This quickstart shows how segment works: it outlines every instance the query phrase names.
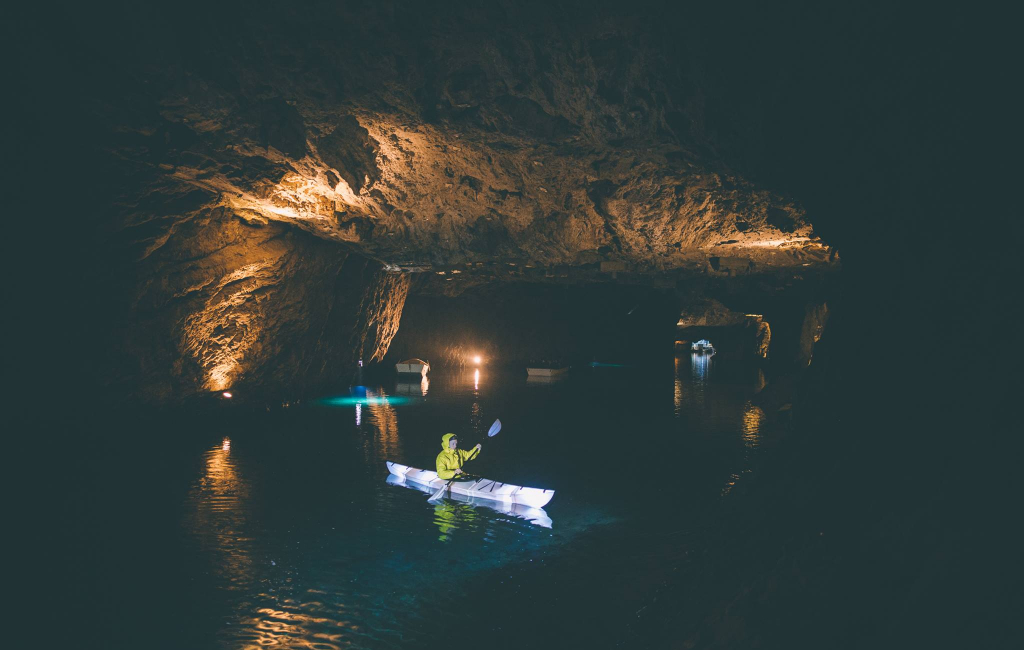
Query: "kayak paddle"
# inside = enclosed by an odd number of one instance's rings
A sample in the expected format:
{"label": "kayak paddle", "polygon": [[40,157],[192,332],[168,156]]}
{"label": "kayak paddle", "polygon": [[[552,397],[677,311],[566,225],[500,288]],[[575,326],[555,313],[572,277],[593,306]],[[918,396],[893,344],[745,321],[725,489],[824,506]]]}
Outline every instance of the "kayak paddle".
{"label": "kayak paddle", "polygon": [[[442,497],[444,493],[455,479],[454,477],[447,481],[428,501],[427,503],[439,501]],[[496,419],[487,432],[487,437],[493,437],[501,430],[501,424],[499,419]]]}

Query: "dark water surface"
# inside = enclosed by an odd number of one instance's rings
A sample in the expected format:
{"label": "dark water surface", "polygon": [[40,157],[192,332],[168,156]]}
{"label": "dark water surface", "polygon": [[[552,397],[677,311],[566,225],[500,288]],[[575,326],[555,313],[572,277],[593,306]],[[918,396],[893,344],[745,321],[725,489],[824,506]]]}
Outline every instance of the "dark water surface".
{"label": "dark water surface", "polygon": [[[644,645],[645,631],[637,619],[654,591],[690,552],[689,542],[751,470],[754,457],[772,435],[763,412],[749,401],[765,380],[758,367],[726,365],[696,354],[659,369],[575,368],[563,381],[535,382],[507,370],[432,374],[428,382],[389,382],[261,413],[226,405],[213,416],[143,416],[115,427],[80,460],[97,485],[84,486],[78,498],[79,523],[91,541],[83,556],[92,585],[87,608],[100,637],[95,647],[255,648],[428,647],[445,640],[486,642],[489,647],[554,647],[570,641],[605,647]],[[430,469],[445,431],[458,432],[463,449],[482,441],[482,455],[466,469],[492,479],[557,490],[542,519],[532,522],[502,508],[448,500],[433,506],[422,491],[388,483],[385,459]],[[484,433],[496,417],[503,421],[501,433],[489,440]]]}

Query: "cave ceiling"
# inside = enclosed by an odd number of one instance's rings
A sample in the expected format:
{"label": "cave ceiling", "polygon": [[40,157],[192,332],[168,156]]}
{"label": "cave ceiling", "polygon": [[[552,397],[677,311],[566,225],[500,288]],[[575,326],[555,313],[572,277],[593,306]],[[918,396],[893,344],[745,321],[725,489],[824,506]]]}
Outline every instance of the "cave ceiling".
{"label": "cave ceiling", "polygon": [[837,264],[834,252],[814,234],[811,218],[796,200],[745,180],[718,155],[707,127],[701,74],[687,52],[685,31],[670,43],[628,21],[594,14],[533,21],[525,10],[506,3],[453,15],[385,3],[317,5],[316,12],[285,5],[239,13],[180,16],[169,10],[136,14],[117,35],[118,61],[103,92],[88,101],[105,134],[99,145],[119,182],[115,223],[104,231],[139,258],[165,246],[186,223],[227,211],[254,228],[279,221],[378,261],[393,272],[423,272],[442,280],[515,276],[555,278],[608,277],[611,273],[727,275],[829,268]]}

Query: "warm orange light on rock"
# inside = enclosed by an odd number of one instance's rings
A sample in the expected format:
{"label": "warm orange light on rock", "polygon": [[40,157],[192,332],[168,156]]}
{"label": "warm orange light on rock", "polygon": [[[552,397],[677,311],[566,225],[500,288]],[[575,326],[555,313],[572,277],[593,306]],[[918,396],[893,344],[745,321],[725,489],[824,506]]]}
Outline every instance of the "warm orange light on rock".
{"label": "warm orange light on rock", "polygon": [[186,317],[183,332],[184,349],[206,370],[206,389],[214,391],[224,391],[232,385],[242,371],[242,362],[247,352],[257,341],[263,329],[263,312],[258,293],[268,282],[272,273],[269,262],[262,260],[251,262],[221,277],[202,308]]}

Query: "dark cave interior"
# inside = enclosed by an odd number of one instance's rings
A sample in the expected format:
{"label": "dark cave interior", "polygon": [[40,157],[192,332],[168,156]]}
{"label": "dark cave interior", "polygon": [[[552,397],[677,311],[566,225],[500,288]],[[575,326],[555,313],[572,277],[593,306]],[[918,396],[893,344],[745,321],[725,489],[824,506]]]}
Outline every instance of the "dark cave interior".
{"label": "dark cave interior", "polygon": [[[1012,440],[1017,257],[997,244],[1020,231],[1011,203],[992,200],[1016,179],[1003,159],[1013,135],[1005,15],[903,3],[868,3],[842,8],[809,3],[521,2],[324,2],[301,5],[256,2],[74,5],[45,16],[23,6],[6,26],[15,96],[15,232],[14,283],[15,362],[28,387],[50,386],[59,367],[80,386],[66,411],[48,409],[25,426],[57,444],[74,428],[102,433],[101,411],[204,409],[209,397],[229,388],[240,394],[239,409],[312,396],[348,381],[357,361],[382,370],[413,355],[456,368],[474,353],[507,368],[544,360],[669,366],[676,341],[712,340],[720,358],[757,362],[768,380],[759,402],[767,413],[791,407],[792,431],[708,534],[745,542],[720,545],[688,584],[674,587],[686,611],[659,609],[659,647],[1009,647],[1019,589],[1004,554]],[[54,471],[77,483],[90,479],[74,459],[84,440],[68,441]],[[962,382],[950,359],[968,341],[986,342],[969,360],[974,381]],[[88,599],[89,580],[83,579],[64,598]],[[79,419],[70,404],[80,401],[93,416]],[[817,545],[822,529],[842,543]],[[55,555],[74,538],[56,535]],[[73,520],[79,505],[59,506]]]}

